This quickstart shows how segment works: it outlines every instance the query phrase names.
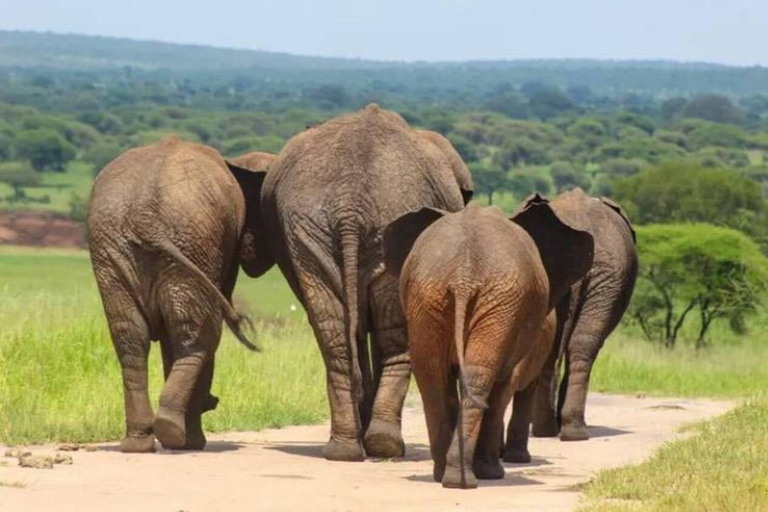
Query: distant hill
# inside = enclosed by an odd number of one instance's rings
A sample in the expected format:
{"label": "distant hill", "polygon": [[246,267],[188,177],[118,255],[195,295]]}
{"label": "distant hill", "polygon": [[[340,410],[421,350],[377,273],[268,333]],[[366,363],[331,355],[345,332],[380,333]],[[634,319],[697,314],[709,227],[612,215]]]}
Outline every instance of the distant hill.
{"label": "distant hill", "polygon": [[193,74],[218,72],[231,76],[254,73],[262,79],[295,84],[332,83],[360,87],[383,83],[390,87],[405,87],[425,90],[458,91],[477,90],[478,83],[486,91],[498,84],[520,85],[529,82],[542,82],[566,88],[580,86],[607,96],[634,94],[662,97],[710,92],[716,92],[738,96],[768,92],[768,68],[760,67],[743,68],[705,63],[682,63],[667,61],[535,60],[485,61],[413,63],[301,56],[273,52],[209,47],[93,36],[13,31],[0,31],[0,71],[17,70],[21,72],[46,69],[52,72],[80,71],[94,73],[128,68],[143,73],[160,72],[185,77]]}

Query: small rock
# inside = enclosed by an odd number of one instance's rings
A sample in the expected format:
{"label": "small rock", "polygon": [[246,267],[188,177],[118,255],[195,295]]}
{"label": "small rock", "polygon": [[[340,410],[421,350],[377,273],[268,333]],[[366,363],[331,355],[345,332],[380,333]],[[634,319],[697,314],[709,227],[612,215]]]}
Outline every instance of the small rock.
{"label": "small rock", "polygon": [[94,445],[84,445],[84,450],[87,452],[94,452],[99,450],[98,446]]}
{"label": "small rock", "polygon": [[42,456],[24,455],[19,458],[19,466],[27,468],[42,469],[53,469],[54,459],[50,456]]}
{"label": "small rock", "polygon": [[646,398],[646,394],[644,393],[637,393],[636,398],[640,399],[644,399]]}
{"label": "small rock", "polygon": [[10,448],[5,451],[5,457],[19,458],[25,456],[31,455],[31,452],[23,450],[17,447],[15,448]]}
{"label": "small rock", "polygon": [[73,464],[73,459],[71,455],[65,454],[57,453],[54,458],[54,464],[58,464],[71,465]]}
{"label": "small rock", "polygon": [[61,451],[77,451],[80,449],[81,445],[77,443],[63,443],[58,446],[58,450]]}

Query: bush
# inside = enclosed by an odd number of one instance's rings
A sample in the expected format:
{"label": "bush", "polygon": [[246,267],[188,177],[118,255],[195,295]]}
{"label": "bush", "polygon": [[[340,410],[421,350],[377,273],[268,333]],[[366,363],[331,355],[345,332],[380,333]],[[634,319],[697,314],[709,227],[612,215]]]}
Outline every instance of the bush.
{"label": "bush", "polygon": [[93,166],[93,172],[95,176],[107,165],[121,154],[124,150],[121,146],[116,143],[105,142],[94,146],[87,151],[83,157],[83,160]]}
{"label": "bush", "polygon": [[23,187],[34,187],[40,185],[40,176],[25,162],[5,162],[0,165],[0,182],[5,183],[13,189],[13,194],[5,199],[10,203],[25,201],[27,197]]}

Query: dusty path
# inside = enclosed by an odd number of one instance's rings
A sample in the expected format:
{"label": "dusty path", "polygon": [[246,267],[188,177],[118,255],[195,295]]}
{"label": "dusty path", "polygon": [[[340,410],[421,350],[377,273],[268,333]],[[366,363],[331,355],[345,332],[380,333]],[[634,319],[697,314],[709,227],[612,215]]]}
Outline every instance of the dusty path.
{"label": "dusty path", "polygon": [[[681,424],[714,416],[727,410],[733,404],[702,400],[636,398],[591,394],[588,412],[593,439],[580,443],[563,443],[555,439],[531,439],[531,451],[535,460],[529,465],[507,465],[507,477],[500,481],[482,481],[476,491],[447,490],[432,481],[426,431],[419,404],[414,396],[405,414],[404,425],[408,454],[404,460],[355,463],[328,463],[319,454],[328,432],[327,425],[289,428],[251,433],[234,433],[210,435],[209,449],[202,453],[161,452],[147,455],[125,455],[118,452],[116,443],[102,444],[97,452],[73,452],[74,466],[58,466],[53,470],[36,470],[0,465],[0,482],[22,482],[26,488],[0,487],[0,511],[58,511],[106,510],[179,511],[300,510],[304,511],[453,510],[570,510],[579,503],[575,484],[587,481],[595,470],[641,461],[664,441],[672,439]],[[34,447],[34,453],[51,453],[54,447]],[[16,464],[13,458],[0,458],[0,463]]]}

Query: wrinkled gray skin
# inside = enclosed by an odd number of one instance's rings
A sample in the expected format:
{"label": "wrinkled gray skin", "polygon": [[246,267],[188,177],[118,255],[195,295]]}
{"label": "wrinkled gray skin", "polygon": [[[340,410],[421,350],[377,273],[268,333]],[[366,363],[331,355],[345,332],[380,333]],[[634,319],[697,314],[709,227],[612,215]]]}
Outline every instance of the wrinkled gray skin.
{"label": "wrinkled gray skin", "polygon": [[[606,198],[591,198],[579,188],[561,195],[551,202],[553,210],[570,225],[588,232],[593,236],[595,244],[594,262],[588,274],[573,286],[557,307],[558,321],[554,349],[542,372],[536,393],[533,422],[533,436],[552,437],[559,435],[563,441],[584,440],[589,438],[585,420],[585,408],[590,375],[594,363],[606,339],[620,321],[630,301],[638,269],[638,262],[634,232],[626,215],[619,206]],[[564,374],[561,381],[556,405],[557,371],[560,360],[564,361]]]}
{"label": "wrinkled gray skin", "polygon": [[[400,295],[407,319],[413,372],[422,396],[434,465],[434,478],[446,487],[476,488],[478,479],[500,479],[505,475],[499,459],[503,434],[503,415],[514,393],[516,418],[528,418],[536,380],[550,352],[555,331],[555,304],[589,270],[592,259],[592,237],[569,227],[558,218],[545,200],[537,196],[510,221],[496,208],[471,205],[454,215],[427,208],[400,217],[386,229],[383,241],[387,270],[400,274]],[[504,458],[513,462],[530,462],[527,446],[529,421],[515,423],[513,445]],[[457,375],[460,393],[457,397]]]}
{"label": "wrinkled gray skin", "polygon": [[472,199],[474,192],[474,183],[470,172],[460,155],[448,139],[439,133],[433,131],[420,129],[414,131],[421,137],[436,145],[443,153],[447,159],[450,165],[457,183],[459,185],[465,206]]}
{"label": "wrinkled gray skin", "polygon": [[[400,116],[372,104],[361,111],[340,117],[312,128],[290,140],[269,172],[262,191],[262,210],[269,246],[252,250],[266,263],[272,256],[306,310],[326,366],[327,387],[331,413],[331,436],[322,453],[328,460],[361,460],[367,455],[381,458],[404,455],[400,416],[410,377],[405,321],[398,299],[397,279],[385,273],[380,242],[382,229],[402,214],[427,206],[458,212],[464,205],[451,163],[439,146],[418,135]],[[372,337],[369,354],[368,335]]]}
{"label": "wrinkled gray skin", "polygon": [[[155,435],[166,449],[203,449],[206,442],[201,425],[201,413],[215,408],[218,400],[210,394],[214,363],[214,354],[220,340],[222,318],[242,342],[255,350],[240,330],[241,316],[232,308],[230,298],[237,277],[240,240],[245,226],[246,212],[243,192],[220,155],[211,148],[187,143],[175,138],[168,138],[156,144],[128,151],[107,166],[95,181],[88,219],[88,239],[93,267],[115,348],[122,368],[126,419],[126,435],[121,444],[123,452],[153,452]],[[147,362],[150,340],[160,340],[166,381],[161,394],[157,415],[153,414],[147,391]]]}

